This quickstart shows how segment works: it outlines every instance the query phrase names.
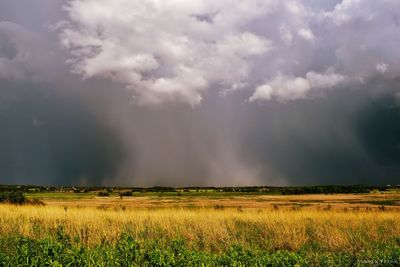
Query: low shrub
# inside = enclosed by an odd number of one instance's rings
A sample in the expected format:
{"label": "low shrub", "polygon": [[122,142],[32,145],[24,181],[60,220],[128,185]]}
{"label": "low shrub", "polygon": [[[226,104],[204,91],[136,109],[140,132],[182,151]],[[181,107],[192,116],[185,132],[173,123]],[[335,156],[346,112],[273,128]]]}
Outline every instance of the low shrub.
{"label": "low shrub", "polygon": [[133,192],[131,191],[121,191],[123,192],[119,192],[119,196],[121,197],[126,196],[132,196],[133,194]]}
{"label": "low shrub", "polygon": [[5,203],[21,205],[26,203],[27,201],[27,200],[23,192],[19,191],[11,191],[9,192],[0,192],[0,201],[1,203]]}

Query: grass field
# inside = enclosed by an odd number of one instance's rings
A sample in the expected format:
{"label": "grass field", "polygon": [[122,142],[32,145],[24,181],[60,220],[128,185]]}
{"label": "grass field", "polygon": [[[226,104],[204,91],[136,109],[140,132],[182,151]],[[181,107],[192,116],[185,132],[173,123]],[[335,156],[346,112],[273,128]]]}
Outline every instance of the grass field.
{"label": "grass field", "polygon": [[36,193],[26,194],[29,199],[38,198],[49,206],[76,207],[93,207],[106,209],[131,208],[212,208],[218,206],[224,208],[269,209],[303,209],[307,210],[330,209],[346,211],[349,210],[381,210],[382,206],[387,210],[400,210],[400,193],[396,191],[389,191],[387,192],[378,192],[367,194],[326,194],[282,195],[274,195],[255,193],[227,192],[168,192],[134,193],[132,197],[124,197],[120,198],[117,193],[113,193],[108,197],[100,197],[95,193],[74,193],[64,192]]}
{"label": "grass field", "polygon": [[391,266],[400,265],[400,194],[396,192],[363,194],[306,195],[276,195],[213,193],[186,193],[138,193],[131,197],[120,197],[116,195],[101,198],[92,193],[30,193],[27,198],[40,198],[46,206],[17,206],[5,204],[0,205],[0,266],[22,265],[27,266],[49,265],[56,266],[134,266],[138,265],[161,266],[217,266]]}

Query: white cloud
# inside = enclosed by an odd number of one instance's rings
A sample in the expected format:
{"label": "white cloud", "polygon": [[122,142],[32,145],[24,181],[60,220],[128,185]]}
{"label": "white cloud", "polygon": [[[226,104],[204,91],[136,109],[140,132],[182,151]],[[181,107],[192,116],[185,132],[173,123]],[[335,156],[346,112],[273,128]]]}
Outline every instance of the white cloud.
{"label": "white cloud", "polygon": [[334,87],[345,79],[345,76],[332,72],[333,71],[328,71],[328,72],[321,74],[322,73],[308,72],[306,75],[306,79],[309,81],[312,88],[321,88],[321,89]]}
{"label": "white cloud", "polygon": [[279,29],[280,35],[280,39],[281,37],[282,42],[288,46],[292,45],[293,39],[293,35],[291,31],[286,27],[285,26],[281,26]]}
{"label": "white cloud", "polygon": [[313,33],[310,29],[300,29],[298,33],[299,35],[300,36],[305,39],[310,41],[314,40],[315,37]]}
{"label": "white cloud", "polygon": [[376,66],[376,70],[383,74],[387,71],[388,67],[388,65],[384,63],[378,63]]}
{"label": "white cloud", "polygon": [[[60,24],[61,32],[60,37],[63,44],[71,52],[69,60],[75,72],[86,78],[97,77],[108,78],[134,91],[136,101],[142,104],[170,102],[182,102],[194,106],[200,104],[207,90],[212,88],[227,96],[229,90],[253,88],[267,78],[278,83],[281,78],[281,91],[270,84],[272,91],[266,87],[258,92],[266,98],[275,97],[285,99],[296,99],[307,96],[312,89],[333,87],[339,77],[324,71],[332,66],[338,72],[354,81],[361,76],[366,82],[378,72],[386,72],[389,65],[391,76],[383,77],[387,79],[400,76],[400,54],[396,53],[399,43],[400,14],[393,11],[400,9],[400,2],[393,0],[364,1],[358,0],[346,0],[334,2],[297,0],[293,1],[251,0],[247,1],[222,0],[218,1],[206,0],[183,1],[179,0],[150,1],[140,0],[70,0],[66,6],[69,22]],[[292,76],[276,75],[278,73],[288,74]],[[385,66],[376,64],[384,61]]]}
{"label": "white cloud", "polygon": [[271,85],[267,84],[263,84],[263,85],[258,86],[253,94],[249,99],[249,102],[252,102],[258,100],[269,100],[271,99],[273,95],[275,90]]}
{"label": "white cloud", "polygon": [[279,75],[270,81],[265,84],[258,86],[255,90],[253,94],[249,99],[250,102],[253,102],[257,100],[268,100],[275,98],[282,102],[299,99],[307,97],[311,90],[316,89],[324,89],[334,87],[346,78],[342,75],[332,72],[322,73],[308,72],[305,77],[295,77],[283,75]]}
{"label": "white cloud", "polygon": [[335,6],[334,10],[325,13],[324,15],[332,19],[336,25],[340,25],[348,23],[356,19],[358,20],[369,21],[373,20],[376,17],[378,9],[375,8],[376,5],[380,5],[384,2],[388,3],[396,1],[388,0],[389,1],[384,0],[372,1],[375,3],[369,3],[365,1],[359,0],[344,0]]}
{"label": "white cloud", "polygon": [[144,103],[159,103],[171,101],[185,102],[193,106],[201,102],[203,92],[213,83],[219,83],[229,87],[243,82],[249,74],[251,63],[247,58],[263,54],[271,49],[271,42],[265,37],[240,29],[246,22],[254,20],[267,12],[269,1],[253,0],[240,3],[228,0],[215,2],[208,0],[184,1],[170,0],[162,1],[126,0],[88,1],[72,0],[66,8],[72,21],[72,26],[63,29],[61,39],[64,45],[71,50],[74,56],[71,61],[74,65],[74,71],[88,77],[108,77],[125,85],[136,92],[139,102]]}

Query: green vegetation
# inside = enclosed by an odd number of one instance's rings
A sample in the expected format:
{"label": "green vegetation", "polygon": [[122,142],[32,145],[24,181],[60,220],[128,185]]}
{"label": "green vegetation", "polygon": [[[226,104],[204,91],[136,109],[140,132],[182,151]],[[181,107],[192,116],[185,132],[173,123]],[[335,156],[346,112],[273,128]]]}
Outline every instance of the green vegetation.
{"label": "green vegetation", "polygon": [[20,205],[25,204],[27,200],[26,199],[24,193],[20,191],[12,191],[10,192],[0,192],[0,203],[5,203],[16,204]]}
{"label": "green vegetation", "polygon": [[398,202],[400,202],[396,200],[392,200],[388,199],[390,200],[376,200],[361,202],[362,203],[366,203],[376,205],[384,205],[393,206],[398,205]]}
{"label": "green vegetation", "polygon": [[63,228],[59,228],[54,236],[38,240],[21,236],[0,237],[0,266],[363,266],[367,265],[374,266],[392,266],[400,264],[400,247],[382,245],[373,250],[344,253],[335,253],[319,251],[316,245],[312,249],[296,251],[279,250],[273,252],[258,250],[249,250],[237,245],[233,245],[222,253],[213,253],[202,251],[191,250],[183,239],[173,240],[166,246],[156,242],[142,243],[137,242],[128,234],[122,234],[114,245],[105,243],[93,247],[85,246],[79,238],[71,238],[63,233]]}
{"label": "green vegetation", "polygon": [[[377,187],[351,186],[282,187],[173,188],[161,187],[146,188],[68,187],[28,187],[0,186],[0,210],[0,267],[5,266],[400,266],[400,226],[397,222],[400,197],[395,187],[372,190]],[[373,194],[364,194],[363,191],[373,191]],[[319,195],[301,195],[323,193]]]}
{"label": "green vegetation", "polygon": [[133,192],[131,191],[123,191],[119,192],[119,194],[120,197],[127,196],[133,196]]}
{"label": "green vegetation", "polygon": [[331,185],[309,186],[290,186],[284,187],[264,186],[242,187],[182,187],[178,188],[157,186],[148,188],[134,187],[74,187],[76,186],[68,187],[20,186],[8,185],[0,185],[0,192],[9,191],[21,191],[30,194],[57,193],[78,193],[78,195],[88,193],[107,192],[111,194],[115,192],[117,196],[121,192],[130,192],[134,195],[142,193],[166,194],[199,195],[212,195],[216,193],[227,193],[235,195],[239,194],[259,194],[282,195],[316,194],[360,193],[368,193],[372,191],[377,191],[390,193],[400,191],[400,186],[385,186],[363,185]]}
{"label": "green vegetation", "polygon": [[97,196],[104,197],[110,196],[110,194],[106,191],[101,191],[97,193]]}

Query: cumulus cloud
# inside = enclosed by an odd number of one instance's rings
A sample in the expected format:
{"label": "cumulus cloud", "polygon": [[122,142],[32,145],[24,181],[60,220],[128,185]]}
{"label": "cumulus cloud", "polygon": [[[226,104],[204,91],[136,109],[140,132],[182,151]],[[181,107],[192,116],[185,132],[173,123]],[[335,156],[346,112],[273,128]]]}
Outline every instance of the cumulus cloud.
{"label": "cumulus cloud", "polygon": [[400,2],[391,0],[379,1],[374,1],[344,0],[336,5],[333,9],[320,14],[321,21],[329,22],[330,26],[326,29],[332,34],[329,38],[335,49],[336,62],[341,65],[342,69],[349,74],[367,77],[375,75],[377,62],[383,62],[391,66],[392,74],[399,75],[400,69],[399,58],[400,60],[400,53],[395,52],[400,42],[399,29],[400,24],[398,22]]}
{"label": "cumulus cloud", "polygon": [[[97,77],[108,78],[132,90],[138,102],[142,104],[172,102],[188,103],[192,106],[200,104],[207,90],[213,88],[225,92],[239,88],[257,88],[251,99],[261,94],[265,100],[275,94],[278,98],[295,99],[305,97],[314,88],[323,88],[335,86],[317,86],[311,83],[310,73],[322,73],[331,66],[345,76],[365,80],[379,72],[385,73],[388,68],[375,62],[385,62],[396,76],[400,68],[400,55],[391,53],[399,46],[398,2],[393,0],[371,2],[354,0],[330,1],[323,3],[304,1],[290,1],[284,2],[255,0],[240,2],[229,0],[218,1],[198,0],[187,2],[173,0],[159,1],[127,0],[105,1],[85,0],[71,0],[64,6],[69,18],[62,24],[60,37],[63,44],[70,52],[69,62],[73,67],[73,71],[86,78]],[[267,79],[281,85],[279,91],[259,82]]]}
{"label": "cumulus cloud", "polygon": [[[361,1],[345,0],[234,1],[130,0],[44,0],[40,1],[0,1],[0,95],[0,165],[0,176],[6,178],[5,182],[71,184],[75,183],[130,185],[189,185],[367,183],[394,183],[400,172],[399,108],[400,40],[400,2],[396,0]],[[132,104],[132,96],[139,105]]]}
{"label": "cumulus cloud", "polygon": [[378,63],[376,66],[376,70],[383,74],[387,71],[388,67],[388,65],[384,63]]}
{"label": "cumulus cloud", "polygon": [[289,47],[292,43],[293,39],[293,35],[291,31],[284,26],[281,26],[279,29],[280,33],[280,37],[284,44],[288,45]]}
{"label": "cumulus cloud", "polygon": [[298,33],[301,37],[305,39],[310,41],[314,40],[315,37],[313,33],[310,29],[300,29]]}
{"label": "cumulus cloud", "polygon": [[374,20],[378,14],[376,7],[382,6],[382,4],[386,6],[394,3],[395,1],[391,0],[387,1],[375,1],[375,3],[363,3],[363,1],[357,0],[343,0],[342,2],[337,4],[333,10],[325,13],[324,15],[330,18],[334,23],[338,25],[342,25],[350,22],[356,20],[360,20],[365,22]]}
{"label": "cumulus cloud", "polygon": [[273,98],[276,98],[281,101],[285,101],[298,99],[307,97],[307,96],[312,90],[319,89],[325,89],[334,87],[345,79],[345,76],[333,72],[329,73],[322,73],[308,72],[305,77],[294,77],[282,75],[279,75],[270,81],[256,88],[254,93],[249,99],[250,103],[257,100],[269,100]]}
{"label": "cumulus cloud", "polygon": [[268,12],[269,1],[252,0],[238,5],[232,1],[192,1],[188,2],[178,1],[132,1],[124,0],[99,2],[92,0],[87,1],[73,0],[65,7],[73,23],[62,32],[61,39],[64,45],[73,51],[74,56],[71,60],[74,66],[74,71],[88,77],[108,77],[134,90],[140,103],[159,103],[171,101],[178,101],[196,105],[201,102],[203,92],[212,84],[218,83],[228,87],[238,84],[246,79],[251,69],[251,63],[248,58],[262,54],[271,49],[271,43],[267,38],[241,28],[244,25]]}

